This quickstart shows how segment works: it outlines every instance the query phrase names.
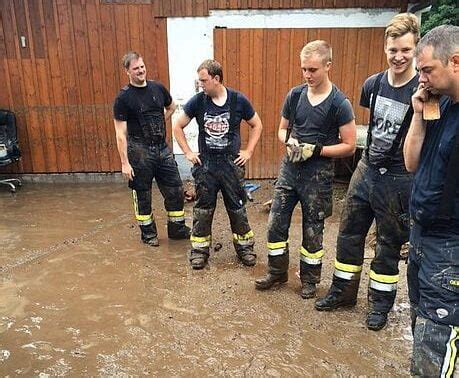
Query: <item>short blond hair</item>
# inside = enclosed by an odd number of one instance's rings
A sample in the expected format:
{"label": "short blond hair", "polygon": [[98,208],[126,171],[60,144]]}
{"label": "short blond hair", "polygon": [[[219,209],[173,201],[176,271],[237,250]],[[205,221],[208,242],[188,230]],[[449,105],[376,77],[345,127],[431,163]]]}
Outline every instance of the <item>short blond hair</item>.
{"label": "short blond hair", "polygon": [[332,61],[332,49],[330,45],[326,41],[322,40],[315,40],[306,44],[302,49],[300,55],[300,59],[316,54],[323,58],[323,63],[325,64]]}
{"label": "short blond hair", "polygon": [[386,42],[389,37],[398,38],[408,33],[412,33],[414,37],[415,44],[417,44],[420,38],[420,29],[418,19],[414,14],[410,13],[400,13],[393,17],[387,26],[385,30],[385,38]]}

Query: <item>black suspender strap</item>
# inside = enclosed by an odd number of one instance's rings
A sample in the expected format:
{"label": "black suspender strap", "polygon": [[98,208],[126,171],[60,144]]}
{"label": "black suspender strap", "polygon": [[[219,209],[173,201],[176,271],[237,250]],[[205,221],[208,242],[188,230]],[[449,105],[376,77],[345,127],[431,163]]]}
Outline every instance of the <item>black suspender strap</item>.
{"label": "black suspender strap", "polygon": [[[459,164],[459,129],[457,129],[455,136],[455,141],[452,148],[452,152],[448,163],[447,172],[442,195],[442,199],[440,203],[438,215],[439,219],[450,219],[454,212],[455,202],[455,198],[456,194],[459,189],[459,181],[457,177],[457,172]],[[443,114],[447,114],[446,110]]]}
{"label": "black suspender strap", "polygon": [[204,123],[205,103],[205,96],[204,92],[200,92],[199,94],[198,92],[197,105],[196,120],[200,129],[203,127]]}
{"label": "black suspender strap", "polygon": [[306,86],[305,84],[293,88],[290,101],[289,112],[289,121],[287,130],[286,135],[285,144],[288,140],[292,131],[295,119],[296,114],[296,110],[299,100],[301,94],[303,90]]}
{"label": "black suspender strap", "polygon": [[410,125],[413,114],[413,108],[411,104],[410,105],[406,113],[397,135],[393,142],[391,149],[389,151],[386,159],[388,164],[389,164],[399,148],[407,133],[408,129]]}
{"label": "black suspender strap", "polygon": [[384,74],[384,72],[380,72],[377,76],[374,83],[372,91],[372,96],[370,106],[369,126],[368,129],[367,138],[366,155],[368,156],[369,152],[369,148],[371,143],[371,134],[372,132],[374,115],[376,100],[378,94],[381,81]]}
{"label": "black suspender strap", "polygon": [[230,124],[233,126],[235,126],[236,117],[237,99],[237,92],[233,91],[231,91],[230,93],[229,91],[230,97]]}

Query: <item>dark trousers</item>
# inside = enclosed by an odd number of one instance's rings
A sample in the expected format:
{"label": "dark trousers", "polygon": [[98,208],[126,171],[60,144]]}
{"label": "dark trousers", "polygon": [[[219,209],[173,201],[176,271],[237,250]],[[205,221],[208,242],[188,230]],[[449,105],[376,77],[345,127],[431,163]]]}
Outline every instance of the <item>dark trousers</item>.
{"label": "dark trousers", "polygon": [[360,278],[364,257],[365,238],[374,219],[376,223],[376,241],[375,256],[371,263],[370,271],[369,294],[370,302],[376,311],[387,312],[391,309],[395,298],[399,271],[398,267],[401,246],[408,240],[409,228],[408,203],[411,188],[412,176],[402,169],[379,169],[369,164],[365,156],[358,164],[351,179],[341,217],[339,232],[337,240],[337,252],[334,275],[342,279],[352,281]]}
{"label": "dark trousers", "polygon": [[455,377],[459,370],[457,355],[457,351],[459,347],[459,326],[450,326],[436,323],[429,319],[419,316],[417,317],[413,337],[413,351],[410,372],[412,376],[429,377]]}
{"label": "dark trousers", "polygon": [[272,257],[287,255],[289,230],[292,214],[296,205],[300,203],[302,210],[302,245],[300,253],[300,275],[303,282],[316,283],[320,281],[323,251],[323,237],[324,219],[332,214],[332,194],[333,162],[329,159],[313,159],[299,163],[292,163],[285,157],[282,162],[274,194],[273,202],[268,221],[268,255]]}
{"label": "dark trousers", "polygon": [[459,297],[459,234],[429,231],[415,222],[411,228],[408,273],[408,283],[410,303],[416,314],[440,324],[459,327],[459,313],[458,309]]}
{"label": "dark trousers", "polygon": [[215,155],[201,156],[202,165],[195,165],[192,169],[192,174],[195,180],[196,200],[193,212],[193,225],[191,238],[192,248],[192,252],[209,255],[209,250],[211,243],[211,229],[213,217],[217,201],[217,193],[221,192],[229,219],[233,236],[233,240],[237,252],[243,249],[249,248],[253,249],[253,234],[249,225],[245,206],[246,202],[246,193],[244,187],[244,180],[245,168],[238,166],[233,162],[236,156],[223,154],[221,155]]}
{"label": "dark trousers", "polygon": [[411,364],[411,375],[452,377],[457,370],[457,350],[459,346],[459,314],[458,310],[459,296],[459,235],[452,230],[436,230],[423,227],[415,222],[411,228],[410,239],[410,246],[407,276],[412,318],[413,338],[413,352]]}
{"label": "dark trousers", "polygon": [[168,220],[173,222],[176,221],[184,222],[184,215],[183,211],[184,205],[183,185],[172,153],[166,143],[147,145],[140,143],[128,142],[128,158],[135,175],[133,180],[129,182],[129,187],[133,190],[134,206],[136,217],[142,232],[142,238],[146,239],[158,236],[152,212],[152,180],[155,179],[164,201],[165,208],[168,213]]}

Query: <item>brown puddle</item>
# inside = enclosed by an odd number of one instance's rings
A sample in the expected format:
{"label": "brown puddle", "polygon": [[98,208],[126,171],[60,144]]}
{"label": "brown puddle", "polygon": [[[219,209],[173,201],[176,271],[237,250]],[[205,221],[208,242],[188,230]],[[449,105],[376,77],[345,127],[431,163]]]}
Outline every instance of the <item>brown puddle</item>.
{"label": "brown puddle", "polygon": [[[153,248],[142,245],[132,214],[130,192],[121,184],[75,184],[69,185],[27,184],[12,198],[7,191],[1,192],[0,237],[3,243],[0,255],[0,372],[4,375],[135,375],[196,376],[200,375],[261,376],[408,375],[411,344],[409,340],[409,314],[405,276],[406,266],[401,262],[401,282],[395,310],[391,312],[389,327],[377,333],[364,328],[367,278],[362,279],[358,305],[353,309],[324,314],[313,310],[313,300],[305,301],[299,297],[299,282],[295,275],[301,238],[301,217],[296,212],[290,234],[291,250],[290,282],[271,292],[256,292],[252,281],[266,271],[266,224],[268,215],[261,207],[272,191],[268,182],[263,182],[263,187],[254,194],[255,201],[248,204],[249,216],[256,237],[259,260],[255,268],[246,268],[239,265],[232,247],[228,218],[221,206],[217,209],[213,227],[214,243],[220,242],[224,247],[211,255],[210,266],[203,271],[191,271],[187,261],[188,241],[168,241],[166,237],[165,214],[158,191],[153,196],[161,246]],[[326,257],[319,295],[325,294],[331,279],[340,205],[342,201],[337,198],[332,218],[327,221],[325,240]],[[190,224],[191,204],[186,205],[187,223]]]}

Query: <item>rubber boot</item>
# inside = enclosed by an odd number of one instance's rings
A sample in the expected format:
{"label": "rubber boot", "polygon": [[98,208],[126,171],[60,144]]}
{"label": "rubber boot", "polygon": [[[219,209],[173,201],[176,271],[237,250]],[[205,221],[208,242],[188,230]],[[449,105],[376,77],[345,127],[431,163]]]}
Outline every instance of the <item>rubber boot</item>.
{"label": "rubber boot", "polygon": [[315,301],[315,309],[319,311],[331,311],[339,308],[346,307],[351,307],[355,305],[357,300],[357,295],[359,287],[359,280],[346,280],[333,276],[332,284],[326,296]]}
{"label": "rubber boot", "polygon": [[255,280],[255,286],[257,290],[267,290],[271,288],[275,285],[284,283],[288,281],[288,274],[289,256],[288,252],[282,255],[276,256],[268,256],[268,273],[265,277],[261,278]]}
{"label": "rubber boot", "polygon": [[253,249],[253,244],[249,245],[241,245],[236,242],[233,242],[237,255],[242,264],[246,266],[254,266],[256,263],[256,254]]}
{"label": "rubber boot", "polygon": [[192,249],[190,253],[190,257],[189,258],[190,264],[193,269],[198,270],[202,269],[207,265],[209,254],[209,249]]}
{"label": "rubber boot", "polygon": [[159,246],[159,242],[157,236],[157,232],[156,223],[153,221],[151,224],[147,225],[141,225],[139,226],[141,231],[141,238],[142,242],[150,246],[156,247]]}
{"label": "rubber boot", "polygon": [[321,274],[321,268],[322,264],[315,265],[311,265],[304,262],[304,261],[300,260],[300,279],[302,287],[301,290],[301,298],[306,299],[313,298],[316,293],[316,284],[320,282]]}
{"label": "rubber boot", "polygon": [[396,290],[388,292],[376,290],[372,288],[368,288],[368,297],[369,309],[366,320],[366,324],[368,329],[376,331],[383,329],[386,326],[388,313],[391,309],[395,300],[396,294]]}
{"label": "rubber boot", "polygon": [[169,238],[174,240],[178,240],[189,239],[190,235],[190,228],[186,225],[184,220],[183,220],[179,222],[174,222],[168,221],[167,225],[168,237]]}
{"label": "rubber boot", "polygon": [[302,284],[301,293],[301,297],[304,299],[309,299],[315,297],[316,291],[316,284],[302,281],[301,284]]}

